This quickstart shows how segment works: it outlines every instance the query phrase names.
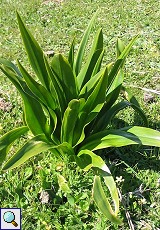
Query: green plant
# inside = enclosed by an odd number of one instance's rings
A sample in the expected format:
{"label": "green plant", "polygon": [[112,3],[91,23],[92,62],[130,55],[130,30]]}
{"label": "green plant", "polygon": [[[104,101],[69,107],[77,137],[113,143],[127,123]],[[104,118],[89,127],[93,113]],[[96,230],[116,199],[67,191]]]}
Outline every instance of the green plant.
{"label": "green plant", "polygon": [[[131,48],[137,37],[136,35],[129,44],[125,47],[121,40],[118,40],[116,45],[117,51],[117,57],[116,61],[101,68],[102,59],[104,54],[102,29],[99,29],[96,34],[90,52],[83,65],[85,50],[96,15],[91,20],[79,46],[76,57],[74,50],[74,41],[72,42],[67,60],[62,54],[55,54],[51,61],[47,59],[37,42],[30,33],[26,27],[18,14],[17,15],[18,23],[30,63],[35,73],[36,77],[32,77],[18,60],[18,68],[11,62],[4,59],[0,59],[2,71],[12,82],[18,90],[23,100],[24,106],[24,126],[15,129],[7,133],[0,138],[0,164],[4,161],[8,152],[16,139],[30,130],[33,135],[22,148],[5,163],[3,170],[15,168],[23,163],[31,157],[48,150],[57,156],[62,156],[67,155],[70,161],[75,161],[79,167],[85,170],[93,169],[95,175],[93,185],[93,197],[100,210],[105,214],[108,219],[114,223],[120,224],[121,222],[117,216],[119,209],[119,200],[116,185],[108,167],[99,155],[93,152],[109,147],[119,147],[134,144],[139,144],[155,146],[160,146],[160,132],[147,128],[134,126],[114,130],[109,128],[110,121],[119,111],[129,106],[137,111],[147,126],[147,120],[136,99],[130,93],[127,89],[122,86],[124,75],[123,67],[127,56]],[[115,206],[114,212],[112,207],[105,195],[101,182],[101,177],[109,190]],[[69,194],[70,190],[64,177],[59,176],[58,180],[61,190]],[[122,90],[126,100],[115,104]]]}

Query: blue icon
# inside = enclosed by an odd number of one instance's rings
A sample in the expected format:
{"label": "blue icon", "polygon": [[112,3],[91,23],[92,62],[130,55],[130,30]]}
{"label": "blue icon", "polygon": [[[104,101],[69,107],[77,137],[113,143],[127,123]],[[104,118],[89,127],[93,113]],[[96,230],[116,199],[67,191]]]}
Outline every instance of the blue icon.
{"label": "blue icon", "polygon": [[0,230],[21,230],[22,228],[21,224],[22,220],[21,222],[22,217],[21,212],[21,208],[0,208]]}
{"label": "blue icon", "polygon": [[12,211],[8,211],[4,213],[3,217],[4,221],[8,223],[12,223],[16,228],[18,225],[15,220],[15,216],[13,212]]}

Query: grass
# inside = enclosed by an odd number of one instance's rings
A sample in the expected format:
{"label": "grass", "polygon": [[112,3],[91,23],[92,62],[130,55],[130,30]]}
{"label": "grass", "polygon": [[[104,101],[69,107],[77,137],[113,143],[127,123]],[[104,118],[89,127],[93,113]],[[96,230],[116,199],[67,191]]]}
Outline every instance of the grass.
{"label": "grass", "polygon": [[[11,1],[2,0],[1,6],[1,25],[2,29],[1,36],[1,56],[15,62],[17,58],[21,60],[26,67],[30,68],[27,63],[27,58],[22,43],[16,20],[15,11],[16,8],[40,44],[44,51],[52,50],[64,53],[68,52],[69,46],[73,37],[76,36],[76,41],[78,42],[93,13],[99,8],[99,13],[95,29],[101,25],[105,34],[104,41],[106,49],[105,62],[113,60],[115,53],[115,42],[118,37],[126,42],[132,38],[135,34],[140,33],[139,38],[132,50],[126,64],[126,68],[128,73],[125,84],[129,86],[131,90],[136,96],[147,116],[149,120],[150,127],[160,129],[160,99],[158,94],[153,94],[154,100],[150,102],[144,101],[144,91],[137,87],[159,90],[160,86],[158,85],[160,72],[158,72],[159,42],[159,38],[158,1],[142,1],[94,0],[76,0],[65,0],[60,3],[53,1],[30,0],[22,1],[17,0]],[[91,173],[85,173],[76,168],[74,164],[69,164],[66,159],[55,160],[54,156],[44,153],[30,160],[25,164],[19,168],[8,172],[0,172],[0,207],[22,207],[22,219],[23,229],[75,229],[77,226],[80,229],[94,229],[98,230],[117,229],[130,229],[125,215],[125,211],[121,203],[120,217],[123,219],[123,225],[119,227],[112,225],[96,208],[91,197],[91,191],[92,177]],[[124,204],[129,212],[132,222],[136,229],[158,230],[159,226],[159,218],[160,206],[159,191],[160,185],[158,185],[160,156],[159,149],[148,147],[127,147],[123,148],[106,150],[102,155],[110,167],[119,188],[123,197]],[[1,74],[0,97],[3,101],[0,112],[0,134],[3,134],[14,127],[18,127],[22,122],[22,107],[19,95],[15,89],[5,77]],[[129,124],[137,124],[141,125],[141,119],[131,110],[126,110],[122,115],[121,112],[113,122],[119,126],[125,125],[122,120]],[[61,173],[67,180],[72,191],[68,201],[65,196],[59,189],[57,183],[57,174]],[[46,191],[50,198],[48,203],[44,204],[40,197],[42,191]],[[24,141],[20,143],[16,143],[14,150]]]}

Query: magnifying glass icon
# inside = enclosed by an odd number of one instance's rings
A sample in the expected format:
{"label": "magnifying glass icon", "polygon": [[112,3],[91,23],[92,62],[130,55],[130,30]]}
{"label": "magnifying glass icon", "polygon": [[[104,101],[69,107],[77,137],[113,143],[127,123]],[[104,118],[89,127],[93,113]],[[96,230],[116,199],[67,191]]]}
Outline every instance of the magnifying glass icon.
{"label": "magnifying glass icon", "polygon": [[13,212],[9,211],[8,211],[4,213],[3,218],[5,222],[13,224],[16,228],[18,225],[15,221],[15,214]]}

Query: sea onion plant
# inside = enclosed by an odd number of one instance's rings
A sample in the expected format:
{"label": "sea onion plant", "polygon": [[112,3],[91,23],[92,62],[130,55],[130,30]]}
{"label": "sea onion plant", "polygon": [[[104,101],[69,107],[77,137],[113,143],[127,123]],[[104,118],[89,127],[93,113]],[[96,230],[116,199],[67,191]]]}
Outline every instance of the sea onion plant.
{"label": "sea onion plant", "polygon": [[[147,127],[131,126],[118,129],[111,129],[109,125],[111,120],[119,111],[128,107],[132,107],[143,119],[145,126],[149,126],[147,120],[136,99],[127,90],[123,85],[125,60],[134,43],[138,36],[135,36],[126,47],[119,38],[116,45],[117,56],[115,61],[106,65],[101,66],[104,55],[103,40],[103,35],[101,27],[95,34],[91,48],[86,58],[86,46],[95,20],[96,14],[92,18],[82,38],[77,52],[75,52],[75,41],[72,42],[69,53],[67,57],[59,53],[54,55],[51,60],[47,58],[37,42],[25,25],[18,13],[17,14],[18,24],[29,61],[34,73],[33,75],[26,70],[18,60],[17,66],[10,61],[5,59],[0,59],[1,66],[0,67],[2,71],[16,87],[22,97],[24,108],[24,125],[8,132],[0,138],[0,163],[5,171],[19,166],[32,157],[44,151],[49,151],[56,156],[66,156],[72,161],[76,162],[78,167],[84,170],[93,170],[94,174],[92,194],[95,202],[102,213],[113,223],[120,224],[121,222],[118,216],[119,206],[119,198],[115,182],[108,167],[97,151],[111,147],[119,147],[136,144],[141,145],[160,146],[160,133]],[[9,151],[15,141],[30,130],[32,137],[6,162],[4,162]],[[111,204],[105,194],[102,184],[102,180],[107,187],[110,193],[113,202]],[[126,98],[120,102],[117,100],[122,90]],[[59,176],[58,181],[61,188],[65,181],[63,177]]]}

